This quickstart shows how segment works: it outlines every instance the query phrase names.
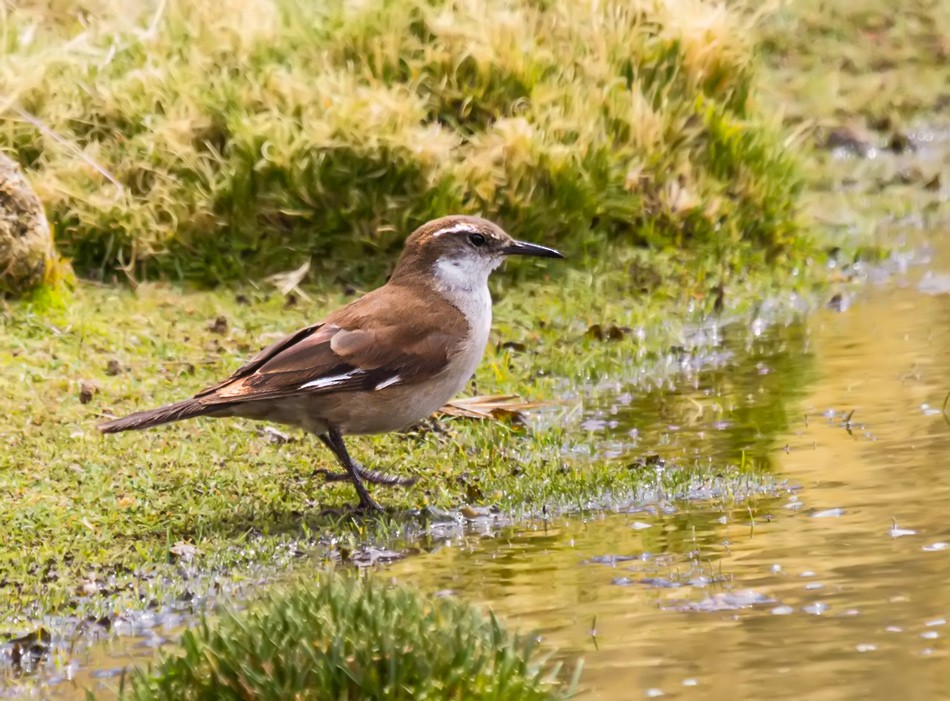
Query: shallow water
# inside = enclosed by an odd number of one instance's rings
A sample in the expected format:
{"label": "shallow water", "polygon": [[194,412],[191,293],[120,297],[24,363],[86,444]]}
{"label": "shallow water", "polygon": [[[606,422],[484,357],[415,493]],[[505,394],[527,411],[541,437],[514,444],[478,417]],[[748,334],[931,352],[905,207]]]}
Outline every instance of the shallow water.
{"label": "shallow water", "polygon": [[950,382],[950,236],[943,235],[927,268],[869,287],[845,313],[829,309],[750,341],[750,352],[732,367],[700,375],[691,386],[592,410],[598,439],[621,459],[626,445],[631,456],[648,449],[681,461],[699,452],[716,462],[741,462],[744,456],[780,480],[774,494],[737,505],[731,502],[634,505],[630,511],[580,519],[559,519],[516,532],[449,540],[435,553],[395,564],[389,572],[396,579],[487,605],[522,629],[534,629],[569,667],[583,657],[582,699],[672,698],[941,698],[950,694],[948,643],[950,616],[950,421],[940,413]]}

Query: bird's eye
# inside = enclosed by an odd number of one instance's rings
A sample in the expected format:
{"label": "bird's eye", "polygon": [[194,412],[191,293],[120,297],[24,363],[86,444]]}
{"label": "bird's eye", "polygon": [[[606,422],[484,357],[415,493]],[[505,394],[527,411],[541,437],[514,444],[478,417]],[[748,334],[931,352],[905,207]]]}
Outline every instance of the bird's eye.
{"label": "bird's eye", "polygon": [[479,247],[483,246],[486,242],[486,238],[483,234],[479,233],[471,233],[468,238],[469,242],[475,247]]}

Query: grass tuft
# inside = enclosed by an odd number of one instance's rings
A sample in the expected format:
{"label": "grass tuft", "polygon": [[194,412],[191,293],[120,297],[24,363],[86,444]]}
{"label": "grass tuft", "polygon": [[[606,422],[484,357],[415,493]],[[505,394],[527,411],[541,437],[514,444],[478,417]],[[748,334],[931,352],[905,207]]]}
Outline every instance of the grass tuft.
{"label": "grass tuft", "polygon": [[799,230],[793,211],[799,185],[794,160],[783,150],[778,130],[761,117],[754,100],[755,66],[750,32],[759,16],[737,7],[697,0],[662,3],[571,3],[368,0],[360,3],[271,0],[205,5],[170,0],[143,10],[111,4],[28,4],[24,11],[0,16],[0,34],[8,43],[0,67],[10,119],[0,125],[0,143],[30,169],[63,248],[81,275],[105,276],[118,268],[138,276],[160,275],[211,282],[297,266],[312,254],[341,260],[384,259],[418,223],[451,212],[477,212],[498,219],[519,235],[575,249],[603,239],[668,246],[711,244],[728,253],[739,243],[772,254],[788,249]]}
{"label": "grass tuft", "polygon": [[345,699],[503,699],[534,700],[566,698],[569,692],[556,682],[557,666],[549,667],[537,655],[535,639],[510,634],[493,616],[487,618],[471,607],[455,600],[417,594],[405,588],[388,586],[373,577],[362,581],[329,573],[289,592],[271,594],[244,613],[225,613],[220,621],[205,620],[182,636],[181,647],[148,670],[137,670],[123,685],[122,698],[140,701],[163,699]]}

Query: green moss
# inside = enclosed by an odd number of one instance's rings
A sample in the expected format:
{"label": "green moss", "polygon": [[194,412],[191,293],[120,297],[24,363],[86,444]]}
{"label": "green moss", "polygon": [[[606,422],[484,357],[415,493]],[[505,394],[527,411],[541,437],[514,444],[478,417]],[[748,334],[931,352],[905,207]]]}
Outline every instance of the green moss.
{"label": "green moss", "polygon": [[292,590],[270,594],[242,613],[228,613],[213,624],[206,620],[184,634],[180,648],[146,671],[134,672],[120,695],[124,699],[252,699],[282,701],[286,699],[447,699],[540,701],[566,698],[567,690],[556,681],[557,667],[547,667],[537,654],[534,639],[510,635],[494,617],[488,618],[459,601],[417,594],[401,587],[387,586],[376,579],[359,580],[324,574]]}
{"label": "green moss", "polygon": [[138,277],[159,275],[213,282],[289,267],[314,254],[354,265],[365,256],[379,262],[417,224],[452,211],[478,212],[499,220],[520,237],[547,240],[574,252],[603,239],[667,246],[703,246],[727,236],[729,253],[735,241],[774,254],[796,248],[801,230],[795,218],[796,166],[753,100],[756,83],[749,33],[756,18],[722,6],[692,3],[685,9],[493,1],[470,6],[439,2],[298,3],[293,0],[257,0],[212,8],[186,3],[160,3],[154,13],[131,18],[95,7],[82,25],[71,24],[67,10],[9,13],[0,19],[6,37],[35,32],[33,42],[13,46],[0,62],[8,95],[45,127],[14,118],[0,126],[0,144],[17,151],[39,186],[62,247],[81,273],[105,276],[120,267]]}

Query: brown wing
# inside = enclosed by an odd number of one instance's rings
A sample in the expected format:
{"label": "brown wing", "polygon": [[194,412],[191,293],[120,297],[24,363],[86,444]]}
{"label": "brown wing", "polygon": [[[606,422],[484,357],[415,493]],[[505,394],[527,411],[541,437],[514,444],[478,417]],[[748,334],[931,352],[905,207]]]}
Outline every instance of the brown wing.
{"label": "brown wing", "polygon": [[450,354],[464,338],[467,326],[460,312],[439,297],[433,299],[401,291],[397,298],[390,287],[383,287],[337,311],[323,323],[302,329],[262,351],[227,380],[196,395],[211,404],[270,399],[306,392],[313,394],[349,391],[369,391],[407,382],[439,372],[447,365]]}
{"label": "brown wing", "polygon": [[285,337],[266,347],[260,351],[225,380],[215,385],[205,388],[193,396],[199,398],[213,394],[216,390],[232,383],[237,380],[252,374],[266,362],[283,351],[306,339],[323,326],[322,322],[314,325],[301,329]]}

